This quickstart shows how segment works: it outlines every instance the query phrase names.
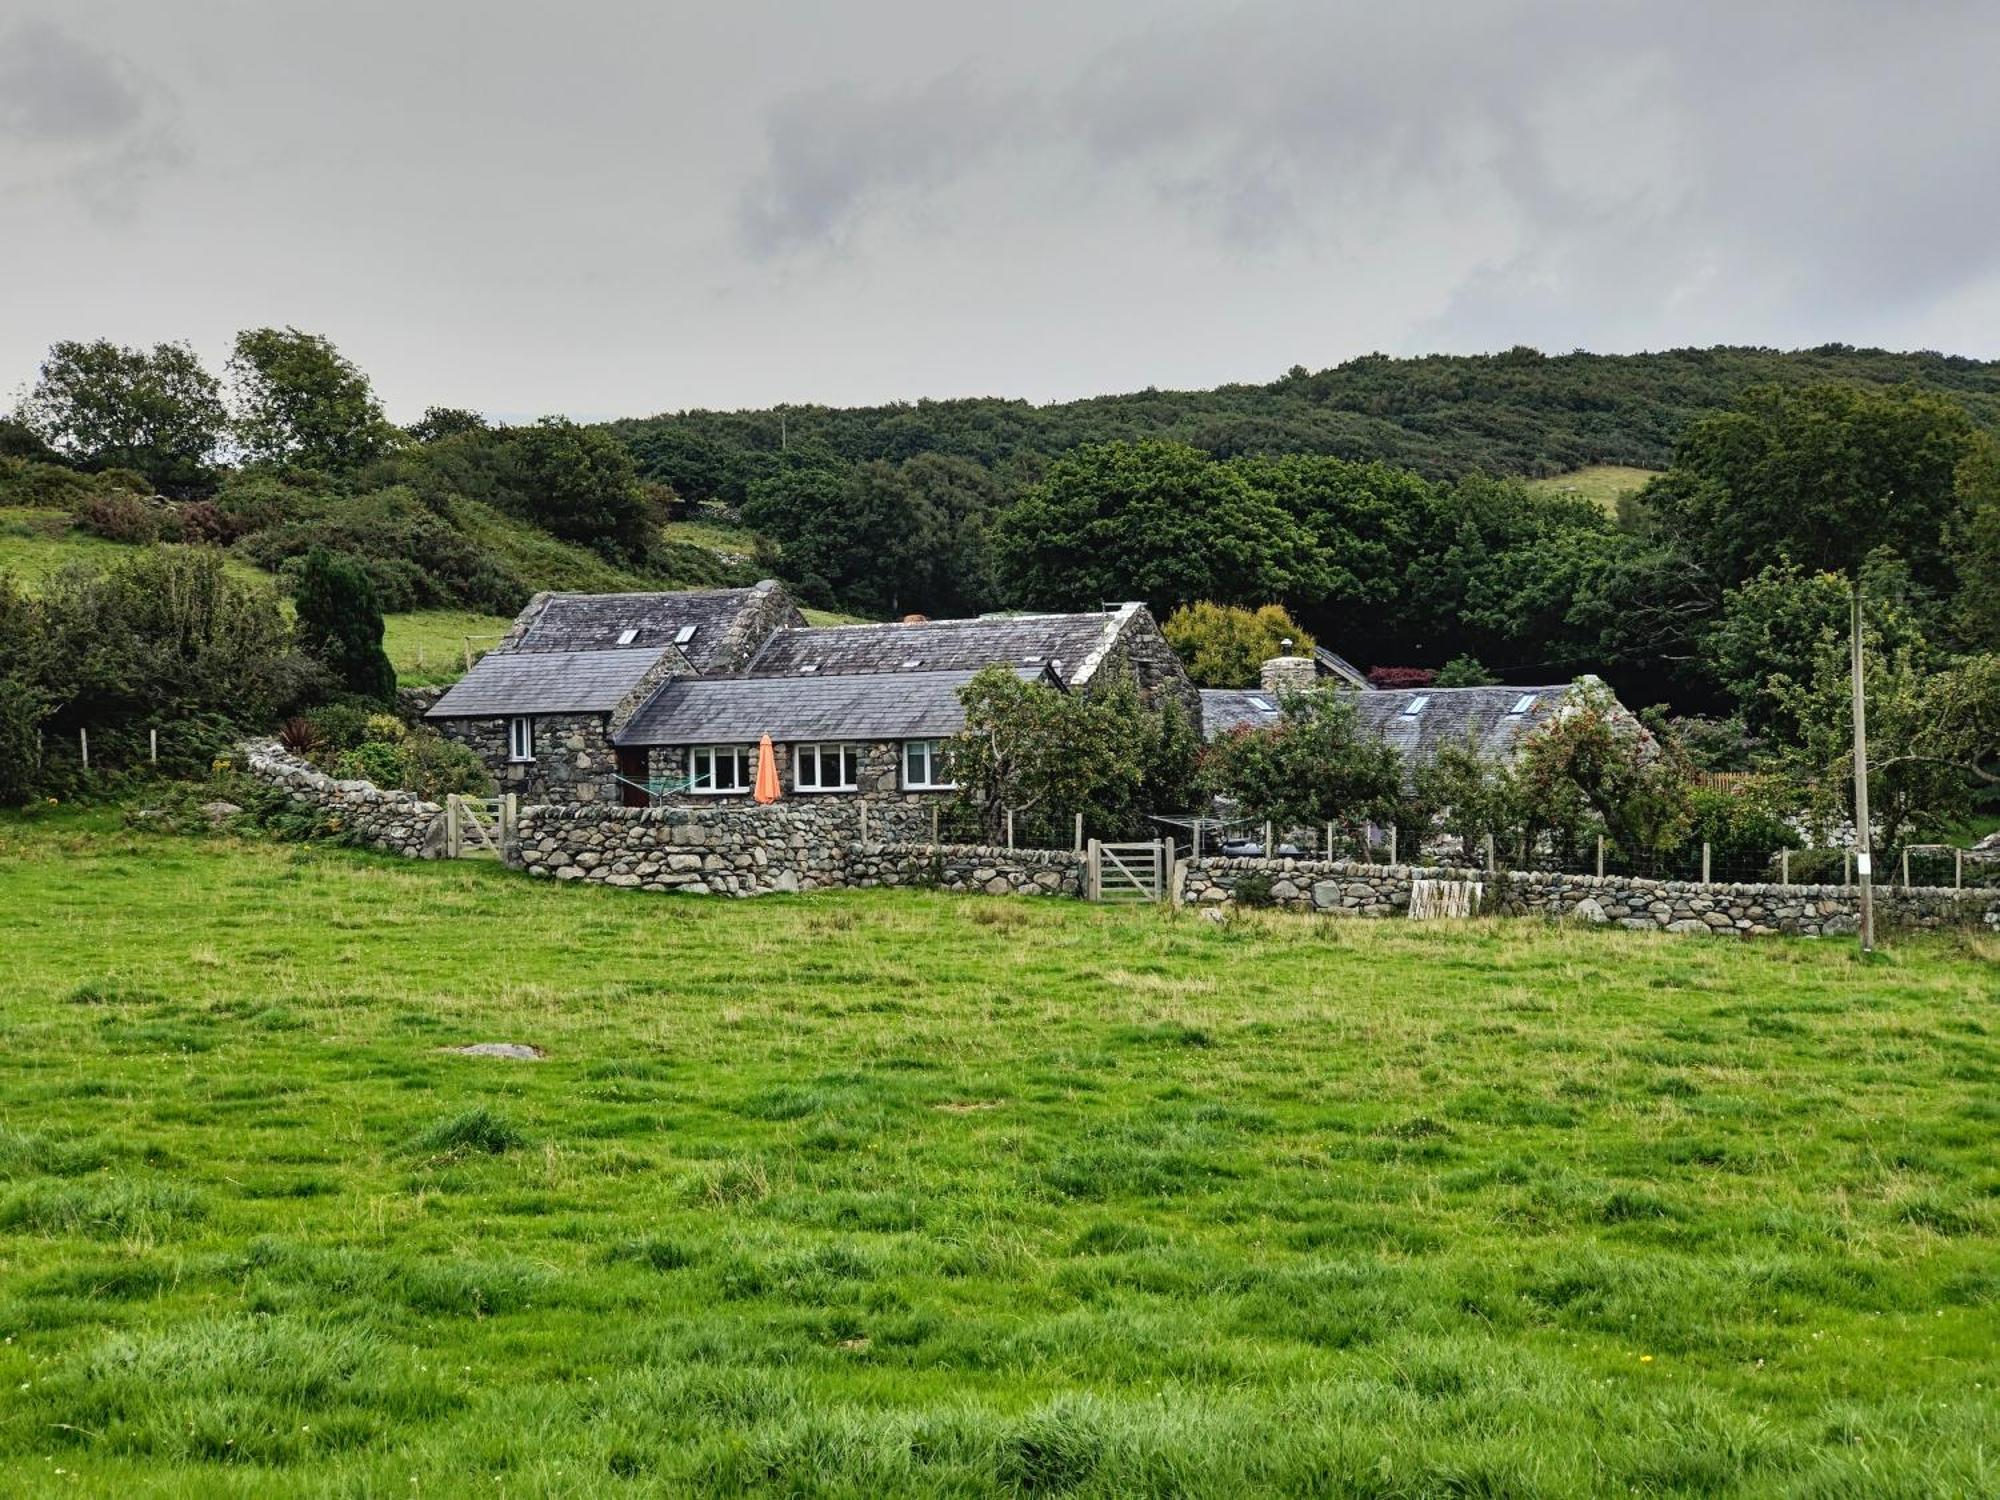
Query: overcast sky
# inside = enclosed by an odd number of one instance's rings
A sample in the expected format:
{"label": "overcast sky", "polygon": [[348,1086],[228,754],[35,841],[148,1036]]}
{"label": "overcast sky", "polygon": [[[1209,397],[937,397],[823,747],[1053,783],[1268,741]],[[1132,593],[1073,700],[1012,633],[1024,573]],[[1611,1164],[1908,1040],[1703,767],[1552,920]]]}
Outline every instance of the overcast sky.
{"label": "overcast sky", "polygon": [[1187,0],[718,0],[0,0],[0,405],[56,338],[189,339],[218,367],[236,328],[287,323],[328,335],[368,371],[397,419],[437,402],[513,417],[990,394],[1038,399],[1260,379],[1365,353],[1849,342],[2000,357],[2000,5],[1991,0],[1745,0],[1191,3]]}

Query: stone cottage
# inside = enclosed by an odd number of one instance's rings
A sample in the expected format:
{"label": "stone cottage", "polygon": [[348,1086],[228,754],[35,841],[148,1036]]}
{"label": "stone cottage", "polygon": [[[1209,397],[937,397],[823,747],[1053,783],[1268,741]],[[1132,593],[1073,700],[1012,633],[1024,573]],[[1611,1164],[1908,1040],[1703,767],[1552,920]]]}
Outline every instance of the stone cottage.
{"label": "stone cottage", "polygon": [[604,594],[538,593],[497,644],[425,714],[441,732],[479,752],[501,788],[529,803],[618,802],[631,781],[643,785],[647,774],[644,753],[620,754],[611,737],[665,680],[739,672],[778,629],[806,624],[791,598],[777,582],[768,579],[746,589]]}
{"label": "stone cottage", "polygon": [[1134,603],[1095,613],[1031,614],[825,627],[807,625],[780,585],[768,580],[752,589],[633,595],[539,595],[499,645],[428,712],[442,731],[479,751],[504,786],[531,802],[711,805],[746,801],[752,796],[758,741],[772,736],[783,796],[864,798],[884,811],[924,807],[955,794],[946,746],[964,725],[959,691],[979,669],[996,665],[1069,691],[1087,691],[1113,670],[1129,670],[1148,703],[1175,702],[1199,730],[1202,700],[1144,605]]}

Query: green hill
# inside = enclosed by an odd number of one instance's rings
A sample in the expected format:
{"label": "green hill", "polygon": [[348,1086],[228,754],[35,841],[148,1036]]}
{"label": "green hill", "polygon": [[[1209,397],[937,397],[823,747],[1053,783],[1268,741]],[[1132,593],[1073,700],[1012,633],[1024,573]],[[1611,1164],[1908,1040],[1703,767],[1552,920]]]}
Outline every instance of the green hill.
{"label": "green hill", "polygon": [[2000,428],[2000,362],[1832,345],[1801,352],[1727,346],[1629,355],[1545,355],[1526,348],[1495,355],[1365,356],[1316,373],[1299,368],[1268,384],[1226,385],[1203,391],[1145,391],[1045,405],[995,398],[909,402],[847,409],[812,405],[726,412],[693,410],[609,424],[630,446],[641,470],[687,499],[742,503],[754,481],[775,470],[782,454],[813,453],[841,463],[898,462],[928,452],[968,459],[1015,481],[1032,476],[1047,458],[1084,443],[1151,437],[1175,438],[1214,454],[1307,452],[1394,463],[1436,478],[1480,471],[1539,479],[1598,464],[1663,469],[1677,434],[1693,415],[1725,405],[1749,386],[1766,383],[1794,386],[1836,381],[1878,385],[1910,384],[1954,396],[1984,425]]}

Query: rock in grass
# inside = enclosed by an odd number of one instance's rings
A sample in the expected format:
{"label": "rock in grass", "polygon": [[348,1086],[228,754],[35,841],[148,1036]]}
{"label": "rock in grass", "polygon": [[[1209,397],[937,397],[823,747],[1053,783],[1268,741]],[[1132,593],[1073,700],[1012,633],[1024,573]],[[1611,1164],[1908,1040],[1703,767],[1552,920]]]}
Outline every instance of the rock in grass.
{"label": "rock in grass", "polygon": [[538,1047],[528,1044],[492,1042],[471,1044],[440,1049],[458,1055],[535,1061],[544,1060],[547,1054]]}

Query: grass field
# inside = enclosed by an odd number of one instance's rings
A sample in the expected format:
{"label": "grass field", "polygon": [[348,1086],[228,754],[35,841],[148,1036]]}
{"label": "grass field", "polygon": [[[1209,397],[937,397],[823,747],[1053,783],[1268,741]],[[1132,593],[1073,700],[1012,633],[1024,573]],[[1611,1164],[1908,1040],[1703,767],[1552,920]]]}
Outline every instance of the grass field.
{"label": "grass field", "polygon": [[[489,865],[405,865],[346,852],[123,833],[100,813],[1,822],[0,1493],[133,1496],[676,1495],[1967,1496],[2000,1492],[2000,943],[1913,940],[1866,966],[1842,943],[1713,941],[1503,925],[1329,924],[888,891],[727,903],[531,883]],[[546,1062],[478,1059],[440,1049],[483,1040],[539,1044]]]}
{"label": "grass field", "polygon": [[1656,475],[1655,471],[1620,465],[1597,465],[1529,482],[1532,488],[1589,500],[1608,512],[1614,511],[1621,496],[1639,489]]}
{"label": "grass field", "polygon": [[395,667],[400,685],[409,686],[454,682],[464,674],[465,639],[470,636],[475,657],[497,644],[497,639],[512,623],[512,617],[453,610],[432,610],[385,616],[384,648]]}

